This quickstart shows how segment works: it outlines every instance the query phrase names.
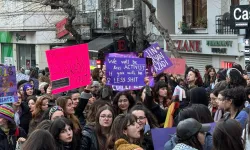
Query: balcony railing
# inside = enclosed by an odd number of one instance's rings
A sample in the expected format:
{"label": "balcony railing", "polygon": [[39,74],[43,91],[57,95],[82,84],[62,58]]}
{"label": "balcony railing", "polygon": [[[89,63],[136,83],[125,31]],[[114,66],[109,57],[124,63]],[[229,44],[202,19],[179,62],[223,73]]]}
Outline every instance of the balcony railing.
{"label": "balcony railing", "polygon": [[239,30],[237,29],[231,29],[230,26],[230,20],[229,18],[222,15],[217,16],[215,17],[216,21],[216,33],[219,34],[239,34]]}

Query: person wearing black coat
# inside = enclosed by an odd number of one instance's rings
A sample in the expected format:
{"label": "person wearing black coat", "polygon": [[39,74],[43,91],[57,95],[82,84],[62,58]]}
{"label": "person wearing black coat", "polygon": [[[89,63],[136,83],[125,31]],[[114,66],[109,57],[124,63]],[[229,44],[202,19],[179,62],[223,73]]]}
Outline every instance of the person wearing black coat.
{"label": "person wearing black coat", "polygon": [[29,129],[29,124],[32,118],[32,115],[28,106],[25,102],[22,102],[21,95],[22,94],[18,93],[18,101],[12,104],[12,105],[15,115],[14,119],[17,125],[23,128],[26,133],[28,133]]}
{"label": "person wearing black coat", "polygon": [[1,120],[0,129],[0,150],[15,150],[16,148],[16,144],[19,138],[26,138],[27,136],[24,130],[20,127],[16,126],[14,119],[14,111],[12,107],[6,104],[2,104],[4,105],[0,105],[0,116]]}

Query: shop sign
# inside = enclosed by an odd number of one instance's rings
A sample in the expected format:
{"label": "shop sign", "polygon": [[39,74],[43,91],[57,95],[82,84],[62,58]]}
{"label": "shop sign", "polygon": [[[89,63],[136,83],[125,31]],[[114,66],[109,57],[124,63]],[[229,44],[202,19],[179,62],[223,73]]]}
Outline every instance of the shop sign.
{"label": "shop sign", "polygon": [[[176,48],[178,51],[193,52],[202,52],[201,43],[201,41],[199,40],[173,40],[173,41],[175,44]],[[167,50],[169,50],[169,46],[167,42],[166,44],[167,46]]]}
{"label": "shop sign", "polygon": [[221,46],[228,47],[232,47],[233,41],[219,41],[214,40],[210,41],[206,41],[207,46]]}
{"label": "shop sign", "polygon": [[230,16],[231,28],[234,29],[234,28],[243,29],[249,28],[250,14],[250,10],[249,5],[240,5],[236,6],[231,6],[230,9]]}
{"label": "shop sign", "polygon": [[213,48],[210,50],[214,53],[226,53],[227,49],[228,48]]}
{"label": "shop sign", "polygon": [[60,21],[61,22],[56,23],[56,35],[58,39],[59,37],[59,39],[69,34],[69,31],[65,29],[65,26],[67,22],[67,18],[64,19]]}

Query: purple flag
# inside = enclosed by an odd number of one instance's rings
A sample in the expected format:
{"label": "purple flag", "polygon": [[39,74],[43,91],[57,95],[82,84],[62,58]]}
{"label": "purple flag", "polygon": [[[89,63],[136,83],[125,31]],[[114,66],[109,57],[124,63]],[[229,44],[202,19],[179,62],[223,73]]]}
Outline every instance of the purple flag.
{"label": "purple flag", "polygon": [[173,65],[169,58],[167,56],[164,52],[160,47],[158,43],[155,43],[153,44],[148,48],[144,50],[144,57],[147,57],[152,59],[153,65],[157,74],[161,73],[162,72]]}

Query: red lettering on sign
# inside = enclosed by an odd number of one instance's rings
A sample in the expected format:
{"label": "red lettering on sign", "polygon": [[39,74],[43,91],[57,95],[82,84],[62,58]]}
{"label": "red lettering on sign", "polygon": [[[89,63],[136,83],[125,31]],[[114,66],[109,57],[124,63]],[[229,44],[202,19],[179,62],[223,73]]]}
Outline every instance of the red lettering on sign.
{"label": "red lettering on sign", "polygon": [[[200,46],[201,46],[201,41],[197,40],[173,40],[173,41],[175,44],[177,50],[179,51],[194,52],[202,52],[202,50]],[[166,49],[169,50],[169,45],[170,44],[166,43]]]}

